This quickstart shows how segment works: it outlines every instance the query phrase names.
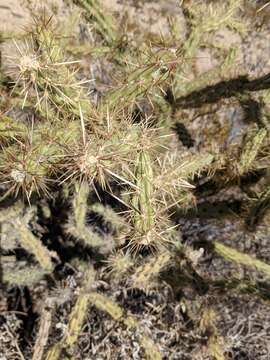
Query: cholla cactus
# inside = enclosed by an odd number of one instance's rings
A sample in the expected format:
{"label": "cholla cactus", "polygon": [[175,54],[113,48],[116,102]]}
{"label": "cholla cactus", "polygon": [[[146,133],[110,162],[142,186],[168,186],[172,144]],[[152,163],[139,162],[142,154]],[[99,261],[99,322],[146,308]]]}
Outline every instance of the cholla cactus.
{"label": "cholla cactus", "polygon": [[[168,106],[162,97],[171,80],[176,85],[179,72],[182,68],[183,52],[167,48],[161,48],[143,45],[144,51],[116,55],[122,66],[118,73],[119,77],[113,89],[107,90],[103,99],[95,106],[85,87],[87,82],[79,80],[80,62],[67,56],[51,19],[36,17],[33,27],[22,40],[14,42],[19,58],[10,58],[9,73],[14,82],[14,88],[11,94],[14,104],[33,108],[34,114],[31,123],[16,120],[9,116],[2,117],[0,126],[1,154],[0,177],[5,199],[25,197],[30,205],[35,197],[51,198],[65,186],[70,189],[68,201],[71,205],[66,223],[61,224],[62,232],[74,241],[78,241],[86,246],[108,254],[112,272],[126,273],[131,265],[126,254],[121,247],[126,244],[128,251],[139,250],[145,247],[161,251],[177,239],[176,227],[170,218],[171,209],[180,205],[184,208],[194,204],[192,180],[202,172],[209,172],[213,161],[218,162],[210,153],[201,155],[183,154],[171,148],[172,133],[168,121],[163,121],[168,113]],[[211,7],[207,10],[210,16],[198,29],[197,24],[202,5],[197,10],[189,9],[192,31],[183,51],[190,55],[199,46],[203,31],[211,32],[223,25],[236,28],[235,12],[241,1],[235,3],[231,2],[218,12]],[[77,1],[85,11],[85,18],[94,22],[98,32],[112,49],[117,43],[117,24],[103,12],[97,2]],[[239,173],[246,173],[251,167],[267,134],[265,129],[259,129],[251,144],[247,143],[241,155]],[[157,106],[165,112],[157,119],[151,119],[151,115],[138,124],[133,121],[132,114],[135,104],[138,105],[143,97],[147,97],[153,107]],[[106,238],[89,226],[86,219],[90,210],[96,212],[113,226],[113,234]],[[92,203],[92,193],[96,193],[101,201],[98,187],[112,195],[125,209],[120,216],[101,203]],[[36,247],[35,236],[26,236],[21,229],[21,238],[28,238],[29,246],[24,243],[26,250],[31,253]],[[41,246],[40,265],[48,257]],[[116,182],[121,192],[114,193],[111,182]],[[43,266],[51,272],[53,265]],[[226,12],[226,19],[220,16]],[[226,66],[231,62],[225,59]],[[17,227],[22,229],[22,222]]]}
{"label": "cholla cactus", "polygon": [[[8,285],[32,287],[47,276],[54,277],[58,264],[65,264],[79,272],[81,281],[63,340],[48,350],[46,360],[60,360],[65,348],[75,359],[76,346],[90,306],[108,314],[115,321],[135,334],[148,359],[162,359],[159,348],[141,329],[140,322],[100,289],[104,279],[116,286],[127,286],[145,291],[160,286],[159,281],[163,273],[177,261],[175,254],[180,249],[184,252],[188,247],[182,246],[180,230],[173,216],[180,209],[183,217],[187,209],[196,208],[197,185],[206,182],[215,184],[217,190],[233,185],[241,185],[245,178],[269,167],[269,131],[266,119],[242,130],[239,143],[232,144],[225,139],[226,146],[217,149],[215,139],[209,139],[209,146],[204,144],[202,151],[195,141],[179,144],[173,131],[173,120],[182,108],[181,116],[189,124],[201,106],[225,99],[234,98],[241,103],[239,79],[225,80],[236,58],[236,51],[233,47],[226,51],[214,46],[221,60],[215,68],[200,75],[185,76],[193,67],[194,56],[216,31],[226,27],[244,32],[237,15],[243,1],[227,0],[220,6],[199,1],[196,6],[190,6],[189,1],[182,1],[182,6],[187,18],[189,29],[185,43],[175,26],[171,34],[154,42],[134,40],[129,48],[121,48],[122,32],[115,20],[105,12],[96,0],[74,0],[83,10],[83,16],[94,31],[91,44],[84,45],[58,34],[51,18],[37,17],[31,30],[14,43],[18,55],[9,59],[8,71],[3,76],[10,76],[13,86],[12,92],[4,83],[1,70],[0,83],[2,99],[0,103],[0,205],[1,245],[4,259],[3,279]],[[216,241],[212,249],[225,259],[249,266],[269,275],[269,265]],[[205,311],[201,326],[214,331],[208,343],[211,355],[223,359],[219,336],[213,324],[211,312]],[[259,193],[251,209],[250,216],[262,217],[269,206],[269,186]],[[92,70],[104,61],[106,69],[106,81],[93,70],[89,79],[83,81],[86,69],[78,56],[78,47],[83,48],[82,54],[87,54]],[[260,89],[258,83],[244,78],[244,91],[249,92]],[[26,263],[16,259],[21,250],[25,253]],[[189,256],[185,256],[195,268],[199,263]],[[196,109],[191,117],[188,111],[192,106]],[[93,96],[91,90],[97,90],[98,97]],[[143,116],[134,114],[139,109]],[[16,115],[20,110],[22,118]]]}
{"label": "cholla cactus", "polygon": [[54,270],[54,254],[51,252],[44,246],[39,238],[33,234],[30,228],[30,222],[36,217],[36,208],[33,207],[24,214],[24,208],[22,203],[18,203],[17,205],[12,206],[6,210],[2,210],[0,214],[0,221],[2,230],[1,237],[1,250],[9,252],[21,248],[34,256],[36,264],[27,264],[26,266],[21,262],[7,256],[3,256],[3,264],[5,265],[3,275],[3,280],[9,284],[22,286],[24,285],[31,286],[41,279],[44,275],[49,274]]}

